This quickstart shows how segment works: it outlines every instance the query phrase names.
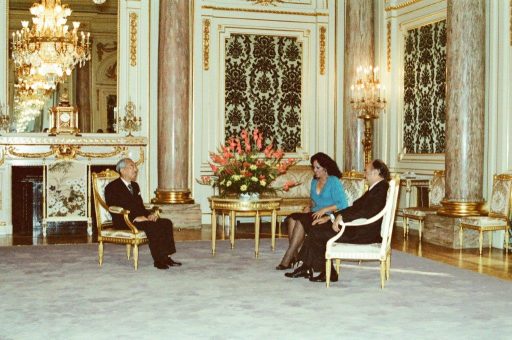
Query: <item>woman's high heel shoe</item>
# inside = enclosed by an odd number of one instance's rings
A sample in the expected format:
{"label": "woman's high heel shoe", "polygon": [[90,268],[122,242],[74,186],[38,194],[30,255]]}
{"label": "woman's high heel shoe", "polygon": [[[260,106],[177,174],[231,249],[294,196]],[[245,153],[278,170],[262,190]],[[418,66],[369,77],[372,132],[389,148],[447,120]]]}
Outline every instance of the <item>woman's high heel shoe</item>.
{"label": "woman's high heel shoe", "polygon": [[292,268],[292,264],[287,265],[289,266],[282,265],[284,264],[280,264],[274,268],[277,270],[285,270],[290,269]]}
{"label": "woman's high heel shoe", "polygon": [[298,260],[294,258],[290,263],[290,264],[286,266],[281,263],[277,266],[274,268],[277,270],[283,270],[295,268],[298,263]]}

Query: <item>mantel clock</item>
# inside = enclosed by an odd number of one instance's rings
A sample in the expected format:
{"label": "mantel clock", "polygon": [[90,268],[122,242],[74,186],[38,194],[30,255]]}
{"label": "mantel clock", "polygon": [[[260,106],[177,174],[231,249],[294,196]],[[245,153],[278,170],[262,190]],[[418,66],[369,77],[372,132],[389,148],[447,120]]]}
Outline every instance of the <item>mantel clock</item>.
{"label": "mantel clock", "polygon": [[68,99],[67,93],[65,91],[60,99],[59,105],[54,107],[50,108],[50,117],[51,127],[49,131],[49,136],[55,136],[59,134],[73,134],[80,137],[80,131],[78,127],[78,108],[70,105]]}

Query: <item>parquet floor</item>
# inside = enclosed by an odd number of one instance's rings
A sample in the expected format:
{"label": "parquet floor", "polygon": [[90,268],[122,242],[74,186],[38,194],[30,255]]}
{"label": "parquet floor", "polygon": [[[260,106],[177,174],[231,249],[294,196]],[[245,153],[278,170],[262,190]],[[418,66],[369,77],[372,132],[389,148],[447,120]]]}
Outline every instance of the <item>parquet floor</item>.
{"label": "parquet floor", "polygon": [[[512,281],[512,251],[507,254],[504,250],[493,248],[484,248],[482,256],[478,256],[478,249],[455,250],[427,243],[420,244],[417,236],[413,234],[404,239],[401,228],[397,227],[394,233],[392,243],[393,249],[405,252],[476,272]],[[49,231],[48,237],[26,235],[0,236],[0,246],[25,245],[84,243],[95,243],[95,237],[88,237],[83,229],[79,230]],[[175,241],[198,240],[211,240],[211,229],[209,225],[204,225],[202,229],[189,229],[175,230]],[[254,238],[254,230],[252,224],[241,224],[237,227],[236,238]],[[269,224],[262,224],[261,238],[270,238]],[[218,230],[217,239],[229,238],[227,234],[222,235],[222,230]],[[278,236],[286,238],[285,233]],[[266,246],[264,242],[259,246]]]}

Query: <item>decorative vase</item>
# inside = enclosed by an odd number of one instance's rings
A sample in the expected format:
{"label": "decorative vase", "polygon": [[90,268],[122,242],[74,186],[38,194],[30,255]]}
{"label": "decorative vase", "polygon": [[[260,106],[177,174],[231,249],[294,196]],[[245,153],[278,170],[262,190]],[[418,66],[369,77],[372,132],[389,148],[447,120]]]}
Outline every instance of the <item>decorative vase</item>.
{"label": "decorative vase", "polygon": [[239,199],[243,201],[251,201],[258,200],[259,198],[259,193],[242,193],[239,195]]}

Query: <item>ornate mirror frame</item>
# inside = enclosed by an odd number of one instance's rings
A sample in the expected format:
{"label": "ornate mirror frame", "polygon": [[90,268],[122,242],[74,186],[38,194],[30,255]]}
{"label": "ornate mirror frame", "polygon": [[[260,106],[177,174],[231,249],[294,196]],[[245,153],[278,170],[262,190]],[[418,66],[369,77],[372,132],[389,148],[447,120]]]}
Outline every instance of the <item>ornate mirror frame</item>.
{"label": "ornate mirror frame", "polygon": [[[149,80],[149,41],[148,37],[149,27],[149,0],[113,0],[118,2],[118,54],[117,59],[118,63],[117,90],[117,103],[119,120],[123,120],[125,113],[125,106],[130,102],[136,106],[135,114],[142,118],[140,128],[136,135],[148,135],[149,100],[148,96]],[[0,0],[0,38],[0,59],[0,105],[8,104],[8,94],[9,90],[8,79],[9,63],[8,59],[9,43],[9,30],[8,23],[9,15],[8,0]],[[43,133],[30,133],[31,138],[46,135]],[[20,133],[0,133],[3,135],[20,135]],[[122,129],[118,129],[118,135],[126,135]],[[115,137],[114,133],[109,136]],[[95,135],[89,133],[85,135]]]}

